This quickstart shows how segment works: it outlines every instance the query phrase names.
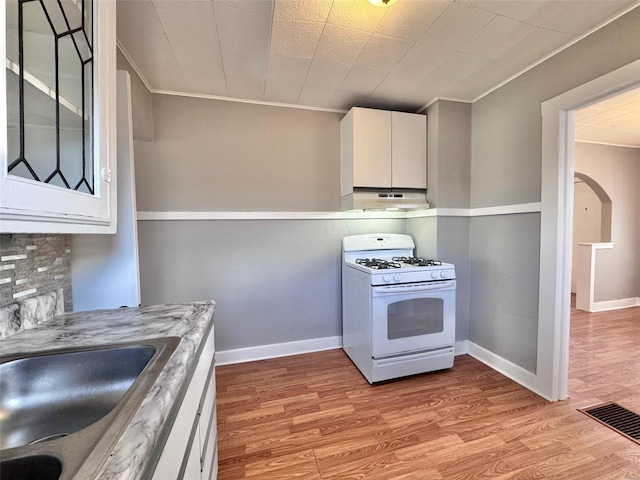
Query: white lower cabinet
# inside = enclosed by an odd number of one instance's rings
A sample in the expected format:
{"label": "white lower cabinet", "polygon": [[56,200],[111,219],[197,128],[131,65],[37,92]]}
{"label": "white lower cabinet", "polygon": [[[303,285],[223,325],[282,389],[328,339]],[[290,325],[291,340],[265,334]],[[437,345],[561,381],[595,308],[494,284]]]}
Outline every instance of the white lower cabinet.
{"label": "white lower cabinet", "polygon": [[212,328],[180,407],[153,475],[153,480],[208,480],[217,478],[217,431],[214,333]]}

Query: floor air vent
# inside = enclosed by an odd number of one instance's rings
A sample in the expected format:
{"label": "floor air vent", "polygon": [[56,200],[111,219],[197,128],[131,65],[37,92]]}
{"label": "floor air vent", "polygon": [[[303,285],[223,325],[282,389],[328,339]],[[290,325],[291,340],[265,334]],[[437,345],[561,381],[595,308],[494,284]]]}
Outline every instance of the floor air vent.
{"label": "floor air vent", "polygon": [[637,414],[615,403],[611,402],[610,403],[602,404],[578,410],[589,416],[635,442],[640,444],[640,415]]}

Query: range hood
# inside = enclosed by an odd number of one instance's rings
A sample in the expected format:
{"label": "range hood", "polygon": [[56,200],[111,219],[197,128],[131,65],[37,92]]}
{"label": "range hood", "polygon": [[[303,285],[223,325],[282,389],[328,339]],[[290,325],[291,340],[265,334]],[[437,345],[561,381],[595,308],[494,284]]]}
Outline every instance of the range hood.
{"label": "range hood", "polygon": [[352,193],[341,197],[341,206],[343,211],[352,210],[401,210],[428,209],[429,205],[426,200],[426,190],[402,190],[359,188],[354,188]]}

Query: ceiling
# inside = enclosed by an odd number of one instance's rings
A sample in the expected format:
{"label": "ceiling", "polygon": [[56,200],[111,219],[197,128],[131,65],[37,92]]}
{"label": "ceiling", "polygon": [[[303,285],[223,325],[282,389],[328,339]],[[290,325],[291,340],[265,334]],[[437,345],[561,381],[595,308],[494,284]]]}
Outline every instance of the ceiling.
{"label": "ceiling", "polygon": [[575,115],[575,140],[584,141],[640,148],[640,89],[636,89],[607,99],[577,111]]}
{"label": "ceiling", "polygon": [[152,91],[182,93],[330,109],[347,110],[353,106],[417,111],[436,98],[472,101],[534,63],[592,30],[631,6],[636,0],[401,0],[389,7],[376,7],[363,0],[117,0],[117,36],[120,47]]}

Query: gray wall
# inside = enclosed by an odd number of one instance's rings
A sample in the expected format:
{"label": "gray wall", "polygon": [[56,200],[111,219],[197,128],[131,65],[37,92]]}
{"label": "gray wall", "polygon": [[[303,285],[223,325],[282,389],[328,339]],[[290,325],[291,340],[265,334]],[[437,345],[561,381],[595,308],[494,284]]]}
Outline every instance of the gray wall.
{"label": "gray wall", "polygon": [[[471,104],[444,100],[438,100],[427,109],[428,126],[428,186],[427,199],[432,207],[447,208],[469,208],[471,145]],[[456,330],[456,341],[468,340],[469,323],[470,279],[469,244],[469,233],[470,223],[468,217],[439,217],[408,219],[408,231],[416,241],[418,255],[441,260],[455,265],[457,281]]]}
{"label": "gray wall", "polygon": [[[472,154],[470,199],[472,208],[515,204],[541,201],[541,103],[551,98],[640,58],[640,8],[635,10],[549,59],[473,104],[472,109]],[[539,215],[527,214],[501,217],[480,217],[472,219],[470,233],[471,271],[470,340],[530,371],[535,372],[536,359],[539,249]]]}
{"label": "gray wall", "polygon": [[640,255],[640,192],[638,187],[640,183],[640,149],[582,143],[578,142],[575,146],[575,170],[592,178],[605,190],[611,199],[612,204],[611,241],[615,244],[613,250],[598,252],[596,262],[595,301],[604,301],[640,297],[640,273],[637,268]]}
{"label": "gray wall", "polygon": [[471,161],[471,104],[451,101],[439,100],[433,104],[427,109],[428,123],[428,186],[427,199],[431,206],[443,208],[468,208],[470,199]]}
{"label": "gray wall", "polygon": [[341,335],[341,238],[347,235],[376,232],[406,233],[406,220],[332,220],[180,221],[139,221],[139,231],[142,298],[143,304],[190,301],[208,299],[216,299],[216,348],[222,351],[232,349]]}
{"label": "gray wall", "polygon": [[582,181],[574,182],[574,204],[572,266],[571,291],[575,294],[577,286],[577,267],[579,259],[578,248],[578,243],[598,243],[603,242],[601,225],[602,221],[602,202],[598,196],[588,184]]}
{"label": "gray wall", "polygon": [[472,218],[470,229],[470,273],[471,277],[469,339],[478,345],[532,372],[536,372],[539,256],[540,214],[533,213],[520,215],[504,215]]}
{"label": "gray wall", "polygon": [[[224,350],[341,335],[341,239],[347,235],[377,232],[407,233],[407,221],[403,219],[375,220],[242,220],[185,221],[138,221],[142,304],[214,299],[217,303],[216,320],[216,343],[219,350]],[[135,142],[136,183],[138,211],[338,211],[340,202],[339,175],[339,114],[153,94],[154,142]]]}
{"label": "gray wall", "polygon": [[251,211],[338,211],[340,206],[339,149],[339,123],[341,114],[222,101],[153,94],[154,142],[135,142],[138,211],[238,210]]}
{"label": "gray wall", "polygon": [[152,96],[134,69],[129,63],[121,52],[117,49],[117,69],[130,72],[131,87],[133,131],[133,135],[136,140],[140,140],[149,141],[153,140],[153,123]]}
{"label": "gray wall", "polygon": [[456,300],[457,304],[456,319],[456,340],[467,340],[469,336],[470,277],[469,241],[470,235],[470,219],[466,217],[438,217],[437,253],[436,258],[442,261],[455,264],[456,270]]}

